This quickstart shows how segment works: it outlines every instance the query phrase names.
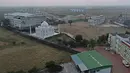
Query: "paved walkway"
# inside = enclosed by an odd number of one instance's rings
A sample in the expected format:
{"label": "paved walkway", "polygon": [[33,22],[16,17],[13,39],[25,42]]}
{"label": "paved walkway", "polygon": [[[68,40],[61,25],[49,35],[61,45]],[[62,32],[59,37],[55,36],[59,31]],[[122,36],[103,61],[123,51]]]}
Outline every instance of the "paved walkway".
{"label": "paved walkway", "polygon": [[113,54],[110,52],[103,49],[105,48],[101,47],[96,47],[96,50],[109,60],[111,61],[113,65],[112,72],[113,73],[130,73],[130,68],[126,68],[122,63],[122,57],[118,54]]}
{"label": "paved walkway", "polygon": [[64,68],[62,72],[59,73],[79,73],[76,68],[73,64],[74,63],[67,63],[60,65],[64,67]]}

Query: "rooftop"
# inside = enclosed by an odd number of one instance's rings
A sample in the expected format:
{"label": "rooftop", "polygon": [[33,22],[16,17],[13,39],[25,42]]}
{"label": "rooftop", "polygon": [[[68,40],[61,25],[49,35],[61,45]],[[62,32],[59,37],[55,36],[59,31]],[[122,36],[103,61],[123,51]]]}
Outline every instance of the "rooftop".
{"label": "rooftop", "polygon": [[123,38],[129,38],[130,36],[130,35],[126,34],[116,34]]}
{"label": "rooftop", "polygon": [[28,13],[24,13],[17,12],[13,13],[8,13],[8,15],[17,16],[25,16],[23,17],[33,16],[33,14]]}
{"label": "rooftop", "polygon": [[92,51],[84,52],[73,55],[71,55],[72,59],[75,63],[77,65],[78,65],[82,72],[83,71],[91,69],[100,68],[107,67],[111,67],[112,65],[113,64],[109,61],[95,50]]}
{"label": "rooftop", "polygon": [[110,33],[111,35],[116,36],[117,33]]}
{"label": "rooftop", "polygon": [[130,47],[130,34],[117,34],[120,38],[123,43],[129,47]]}

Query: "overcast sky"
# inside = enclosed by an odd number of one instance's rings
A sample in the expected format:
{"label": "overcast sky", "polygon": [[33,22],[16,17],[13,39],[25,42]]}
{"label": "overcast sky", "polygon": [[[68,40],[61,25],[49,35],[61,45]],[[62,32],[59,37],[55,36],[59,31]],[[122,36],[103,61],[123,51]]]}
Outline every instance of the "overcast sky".
{"label": "overcast sky", "polygon": [[114,5],[130,5],[130,0],[0,0],[0,6],[86,6],[84,5],[88,6],[86,5],[93,5],[91,6],[95,5],[93,6],[97,5],[101,5],[99,6],[104,5],[111,5],[109,6]]}

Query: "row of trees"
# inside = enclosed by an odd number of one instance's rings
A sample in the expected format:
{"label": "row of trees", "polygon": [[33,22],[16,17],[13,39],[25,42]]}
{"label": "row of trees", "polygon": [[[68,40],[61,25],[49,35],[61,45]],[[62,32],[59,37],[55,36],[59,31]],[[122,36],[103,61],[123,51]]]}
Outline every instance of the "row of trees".
{"label": "row of trees", "polygon": [[[59,72],[62,71],[63,67],[57,64],[53,61],[50,61],[45,64],[45,68],[46,68],[48,72],[53,73]],[[37,73],[41,70],[38,68],[34,67],[32,69],[28,70],[28,72],[23,71],[23,70],[16,71],[6,72],[9,73]]]}
{"label": "row of trees", "polygon": [[76,41],[70,41],[70,43],[69,43],[71,47],[86,47],[93,48],[97,45],[106,45],[107,43],[107,41],[109,34],[105,34],[107,35],[103,35],[99,36],[97,40],[95,39],[93,39],[87,40],[82,37],[82,35],[76,35],[75,40]]}
{"label": "row of trees", "polygon": [[81,44],[79,45],[85,47],[94,48],[95,44],[96,46],[96,41],[93,39],[88,40],[84,39],[83,39],[82,35],[76,35],[75,39],[77,43]]}
{"label": "row of trees", "polygon": [[97,44],[100,44],[98,45],[103,44],[107,44],[107,39],[108,41],[109,34],[105,34],[107,35],[102,35],[98,37],[97,42]]}

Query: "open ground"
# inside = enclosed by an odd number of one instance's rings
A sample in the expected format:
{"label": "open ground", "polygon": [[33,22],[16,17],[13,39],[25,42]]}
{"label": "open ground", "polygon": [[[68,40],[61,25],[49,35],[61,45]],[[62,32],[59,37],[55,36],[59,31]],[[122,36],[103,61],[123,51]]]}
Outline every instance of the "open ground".
{"label": "open ground", "polygon": [[55,63],[68,62],[70,61],[70,53],[59,50],[58,50],[55,48],[50,47],[46,45],[36,42],[32,40],[26,39],[28,38],[21,37],[21,36],[7,30],[3,28],[0,28],[0,73],[5,73],[9,71],[13,71],[22,70],[26,71],[30,69],[35,66],[39,68],[44,68],[45,64],[47,61],[51,61],[52,60],[57,62]]}
{"label": "open ground", "polygon": [[[63,32],[67,32],[75,36],[75,35],[79,34],[83,35],[83,37],[87,39],[96,38],[101,35],[103,34],[110,33],[125,33],[126,31],[130,31],[129,29],[122,27],[102,27],[102,25],[100,26],[101,25],[94,27],[96,26],[89,26],[89,23],[85,22],[75,22],[77,23],[72,23],[71,27],[70,24],[65,24],[59,25],[60,31]],[[109,25],[108,23],[107,25]]]}

